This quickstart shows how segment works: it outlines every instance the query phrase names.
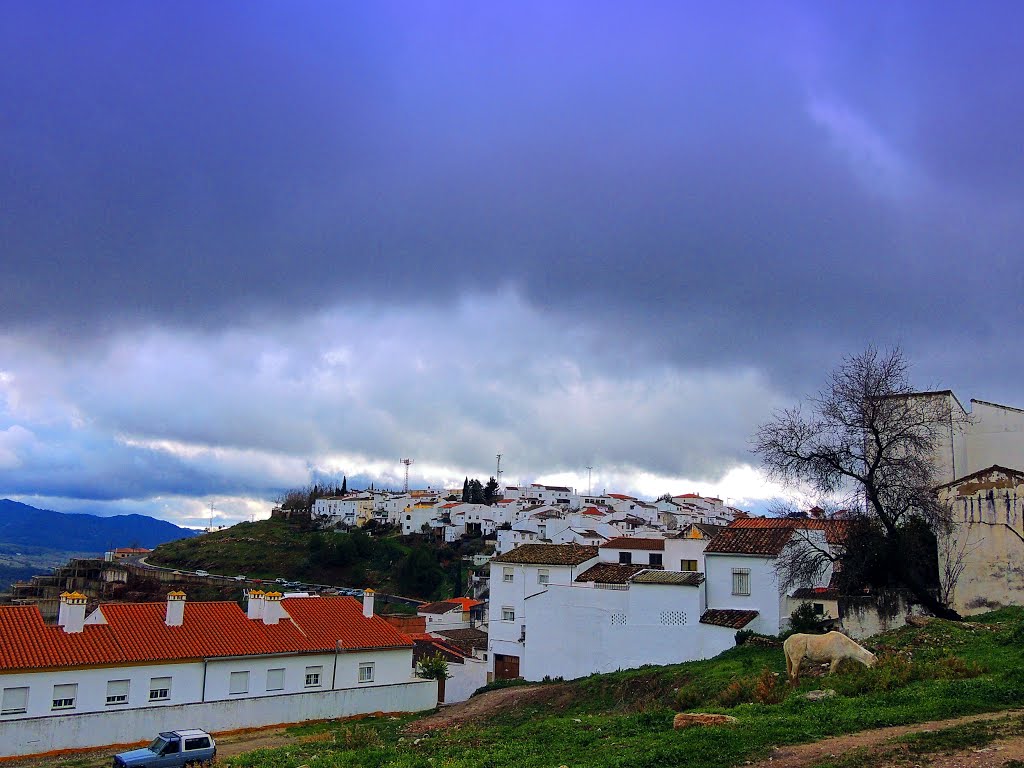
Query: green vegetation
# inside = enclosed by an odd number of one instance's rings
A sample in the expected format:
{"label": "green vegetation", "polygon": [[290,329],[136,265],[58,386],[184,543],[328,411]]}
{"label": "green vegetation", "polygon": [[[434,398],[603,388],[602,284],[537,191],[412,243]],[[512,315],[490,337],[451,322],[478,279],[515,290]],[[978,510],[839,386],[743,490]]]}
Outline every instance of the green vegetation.
{"label": "green vegetation", "polygon": [[309,526],[281,520],[266,520],[252,523],[241,523],[230,528],[159,546],[147,560],[155,565],[192,570],[203,568],[213,573],[231,576],[238,574],[270,580],[279,577],[297,581],[376,589],[386,592],[424,599],[439,599],[461,594],[464,581],[463,555],[483,551],[482,539],[469,539],[456,545],[438,546],[424,542],[418,537],[401,537],[393,532],[377,530],[374,536],[360,529],[350,532],[319,531]]}
{"label": "green vegetation", "polygon": [[[318,724],[291,729],[297,740],[287,747],[250,753],[225,761],[240,768],[366,766],[385,768],[481,768],[485,766],[648,766],[652,765],[731,766],[765,757],[774,746],[801,743],[876,727],[905,724],[997,710],[1024,704],[1024,677],[1021,646],[1008,641],[1024,626],[1024,611],[1016,608],[963,623],[935,620],[923,628],[904,628],[875,638],[867,644],[882,656],[876,668],[845,667],[834,677],[805,676],[794,689],[781,680],[785,665],[781,648],[758,642],[732,648],[715,659],[661,667],[649,667],[542,685],[532,692],[524,691],[515,708],[496,709],[480,721],[419,736],[404,732],[416,716]],[[671,718],[678,709],[725,712],[739,719],[735,726],[673,731]],[[955,736],[923,735],[907,741],[922,753],[958,743]],[[977,725],[961,732],[965,744],[984,743],[978,739],[999,737],[1001,727]],[[805,692],[822,687],[834,688],[839,695],[819,702],[807,701]]]}

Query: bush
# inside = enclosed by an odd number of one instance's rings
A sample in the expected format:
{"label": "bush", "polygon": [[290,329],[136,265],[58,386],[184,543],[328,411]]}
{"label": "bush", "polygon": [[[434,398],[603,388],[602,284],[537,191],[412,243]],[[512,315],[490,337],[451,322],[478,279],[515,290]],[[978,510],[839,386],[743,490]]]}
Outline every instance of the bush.
{"label": "bush", "polygon": [[735,633],[735,644],[738,646],[744,645],[755,633],[751,630],[741,629]]}
{"label": "bush", "polygon": [[754,696],[754,682],[748,678],[737,678],[718,694],[717,699],[720,704],[725,707],[733,707],[744,703],[748,703],[752,701]]}
{"label": "bush", "polygon": [[813,604],[809,602],[803,602],[795,609],[790,613],[790,633],[820,634],[824,632],[824,617],[815,613]]}
{"label": "bush", "polygon": [[777,704],[785,698],[787,691],[786,684],[780,675],[765,667],[762,671],[753,688],[753,699],[762,704]]}
{"label": "bush", "polygon": [[699,686],[694,683],[683,683],[674,693],[674,699],[676,708],[681,711],[695,708],[700,706],[707,701],[707,695],[706,688]]}

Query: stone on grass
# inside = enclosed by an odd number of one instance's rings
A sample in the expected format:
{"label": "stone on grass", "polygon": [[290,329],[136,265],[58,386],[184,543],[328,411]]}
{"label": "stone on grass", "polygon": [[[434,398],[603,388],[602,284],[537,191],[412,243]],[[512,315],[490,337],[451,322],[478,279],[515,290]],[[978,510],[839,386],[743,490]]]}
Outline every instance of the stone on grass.
{"label": "stone on grass", "polygon": [[683,729],[698,726],[711,726],[732,724],[736,722],[736,718],[727,715],[708,713],[679,713],[674,716],[673,725],[674,729]]}
{"label": "stone on grass", "polygon": [[821,690],[813,690],[804,695],[806,699],[813,702],[819,701],[836,696],[837,692],[833,689],[825,689]]}

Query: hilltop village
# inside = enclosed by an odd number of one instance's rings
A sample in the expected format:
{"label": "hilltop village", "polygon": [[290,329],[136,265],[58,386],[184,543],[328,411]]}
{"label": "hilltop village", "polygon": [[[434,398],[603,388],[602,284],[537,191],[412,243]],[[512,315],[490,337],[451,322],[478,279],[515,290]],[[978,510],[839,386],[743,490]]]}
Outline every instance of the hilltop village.
{"label": "hilltop village", "polygon": [[[740,637],[781,635],[800,616],[858,639],[898,626],[925,609],[904,591],[842,593],[830,567],[803,583],[784,586],[778,562],[803,548],[836,553],[850,536],[850,518],[815,507],[790,517],[756,516],[716,499],[688,493],[646,501],[618,493],[579,493],[568,487],[533,484],[499,488],[487,504],[463,500],[465,489],[361,492],[322,496],[306,508],[274,508],[273,517],[330,532],[362,529],[440,544],[475,538],[484,543],[460,597],[417,604],[411,614],[382,612],[372,589],[324,593],[295,584],[247,584],[245,603],[197,601],[174,589],[160,602],[92,605],[76,590],[62,593],[56,622],[47,624],[35,605],[0,607],[0,755],[14,755],[117,743],[127,734],[157,733],[173,708],[175,718],[219,731],[382,712],[413,712],[465,700],[487,683],[503,680],[571,679],[616,670],[710,658],[734,646]],[[1024,411],[974,400],[964,429],[935,448],[942,481],[935,492],[952,508],[959,524],[938,555],[939,577],[952,572],[943,552],[960,551],[955,583],[941,585],[951,605],[966,615],[1024,602]],[[918,395],[941,400],[967,414],[951,391]],[[114,551],[113,558],[140,554]]]}

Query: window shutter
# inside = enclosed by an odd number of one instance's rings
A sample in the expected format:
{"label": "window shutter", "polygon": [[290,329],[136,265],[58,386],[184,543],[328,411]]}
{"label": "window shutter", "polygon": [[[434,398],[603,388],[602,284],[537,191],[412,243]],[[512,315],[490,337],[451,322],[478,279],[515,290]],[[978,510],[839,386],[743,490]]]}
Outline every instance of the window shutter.
{"label": "window shutter", "polygon": [[0,714],[15,714],[27,712],[28,695],[29,691],[28,687],[3,688],[2,704],[0,702]]}
{"label": "window shutter", "polygon": [[107,704],[126,703],[128,699],[130,680],[113,680],[108,682],[107,686],[106,701]]}
{"label": "window shutter", "polygon": [[243,694],[248,692],[249,675],[249,671],[236,671],[230,673],[229,694]]}
{"label": "window shutter", "polygon": [[284,690],[284,683],[285,671],[282,667],[276,669],[269,669],[267,672],[267,681],[266,690],[269,691]]}

